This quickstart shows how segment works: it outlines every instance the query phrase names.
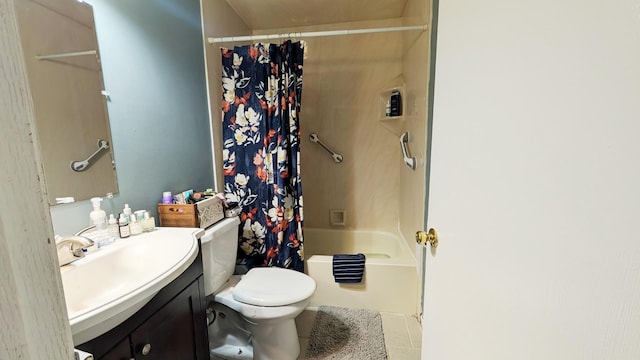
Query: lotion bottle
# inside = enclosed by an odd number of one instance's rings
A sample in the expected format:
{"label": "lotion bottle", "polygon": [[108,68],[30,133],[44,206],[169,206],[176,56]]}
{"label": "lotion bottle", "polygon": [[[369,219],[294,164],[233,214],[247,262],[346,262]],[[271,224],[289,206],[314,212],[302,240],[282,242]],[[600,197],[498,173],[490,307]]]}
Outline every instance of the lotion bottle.
{"label": "lotion bottle", "polygon": [[148,211],[144,211],[144,220],[142,221],[143,231],[147,232],[155,230],[155,221],[154,217],[151,217]]}
{"label": "lotion bottle", "polygon": [[143,229],[141,223],[137,221],[136,217],[135,216],[131,216],[130,227],[130,235],[137,235],[142,233],[143,231]]}

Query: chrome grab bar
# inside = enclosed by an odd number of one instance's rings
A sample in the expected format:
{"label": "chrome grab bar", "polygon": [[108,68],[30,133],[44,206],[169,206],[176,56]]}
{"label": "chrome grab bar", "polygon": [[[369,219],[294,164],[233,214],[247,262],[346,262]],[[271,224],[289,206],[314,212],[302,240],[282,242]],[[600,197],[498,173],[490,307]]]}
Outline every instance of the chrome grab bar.
{"label": "chrome grab bar", "polygon": [[328,152],[336,163],[339,163],[343,161],[343,156],[340,154],[336,153],[333,151],[319,139],[317,134],[312,132],[309,136],[310,141],[318,144]]}
{"label": "chrome grab bar", "polygon": [[408,132],[404,132],[400,137],[400,144],[402,152],[404,164],[414,170],[416,169],[416,161],[415,157],[411,157],[408,148],[407,144],[410,138],[410,136]]}
{"label": "chrome grab bar", "polygon": [[91,161],[97,156],[104,150],[109,149],[109,145],[108,141],[99,138],[97,145],[98,149],[85,160],[81,161],[71,161],[71,167],[73,171],[80,172],[85,170],[91,165]]}

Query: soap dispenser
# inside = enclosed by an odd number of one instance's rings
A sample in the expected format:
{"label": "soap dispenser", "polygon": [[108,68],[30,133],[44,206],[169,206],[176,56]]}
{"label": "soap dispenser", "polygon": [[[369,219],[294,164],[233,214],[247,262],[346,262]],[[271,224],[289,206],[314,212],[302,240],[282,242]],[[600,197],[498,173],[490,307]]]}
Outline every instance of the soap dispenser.
{"label": "soap dispenser", "polygon": [[102,198],[96,197],[90,199],[93,206],[93,211],[91,211],[90,216],[91,224],[95,226],[95,231],[102,231],[106,230],[107,224],[107,220],[106,213],[103,209],[102,211],[100,203],[104,200]]}

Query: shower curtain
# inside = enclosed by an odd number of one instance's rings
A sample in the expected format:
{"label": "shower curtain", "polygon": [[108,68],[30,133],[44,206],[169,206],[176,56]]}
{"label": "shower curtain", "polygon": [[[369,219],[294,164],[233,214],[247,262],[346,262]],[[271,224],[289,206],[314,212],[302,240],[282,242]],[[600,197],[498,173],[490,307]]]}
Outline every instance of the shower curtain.
{"label": "shower curtain", "polygon": [[280,45],[260,44],[222,49],[222,70],[223,158],[226,202],[237,202],[241,208],[241,223],[238,242],[238,262],[250,268],[257,266],[274,266],[303,271],[303,205],[300,172],[300,140],[299,119],[302,85],[303,43],[287,41]]}

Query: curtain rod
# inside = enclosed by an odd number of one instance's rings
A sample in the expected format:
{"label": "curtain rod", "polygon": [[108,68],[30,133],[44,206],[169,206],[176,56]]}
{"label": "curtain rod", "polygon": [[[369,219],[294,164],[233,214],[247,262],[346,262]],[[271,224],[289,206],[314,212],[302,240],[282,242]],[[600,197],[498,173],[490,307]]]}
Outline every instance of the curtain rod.
{"label": "curtain rod", "polygon": [[289,38],[312,37],[335,36],[374,33],[418,30],[427,30],[429,25],[418,25],[416,26],[405,26],[395,27],[375,28],[363,29],[341,30],[328,31],[306,32],[297,32],[276,34],[260,35],[239,36],[221,37],[214,38],[209,36],[208,43],[212,44],[216,43],[242,41],[265,40],[272,39]]}

